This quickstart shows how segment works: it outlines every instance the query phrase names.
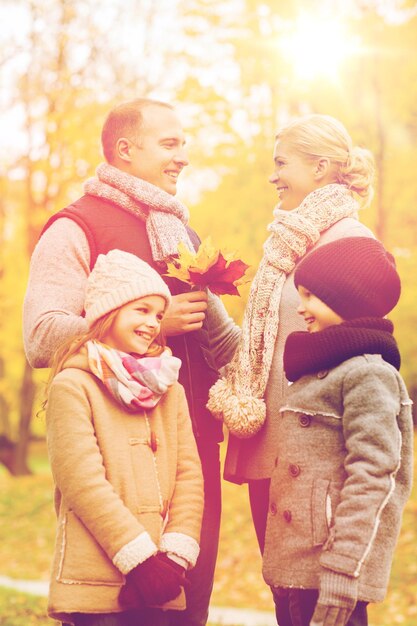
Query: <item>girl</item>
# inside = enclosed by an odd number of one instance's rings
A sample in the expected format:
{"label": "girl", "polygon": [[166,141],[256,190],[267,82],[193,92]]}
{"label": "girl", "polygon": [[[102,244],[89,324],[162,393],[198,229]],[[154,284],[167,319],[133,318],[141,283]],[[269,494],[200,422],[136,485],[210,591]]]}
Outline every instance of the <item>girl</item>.
{"label": "girl", "polygon": [[400,358],[391,322],[383,317],[395,307],[400,294],[400,282],[393,259],[375,239],[355,237],[341,239],[322,246],[305,257],[295,270],[295,281],[301,300],[298,310],[308,329],[291,333],[285,343],[284,366],[287,377],[291,382],[285,402],[276,418],[278,432],[275,467],[272,475],[263,569],[265,580],[272,587],[279,606],[283,597],[288,599],[288,615],[277,614],[279,626],[367,626],[366,603],[384,600],[393,554],[400,527],[402,511],[411,490],[412,472],[413,429],[410,400],[399,372]]}
{"label": "girl", "polygon": [[78,626],[129,626],[135,624],[158,626],[169,624],[170,612],[160,608],[184,609],[184,571],[196,564],[203,505],[203,489],[201,469],[183,389],[176,380],[181,362],[166,349],[160,333],[160,325],[170,300],[169,290],[159,274],[143,261],[130,253],[114,250],[100,256],[88,279],[85,303],[85,313],[89,331],[60,350],[51,373],[46,406],[48,449],[55,483],[58,526],[49,597],[48,615]]}
{"label": "girl", "polygon": [[274,213],[274,221],[267,229],[272,233],[264,245],[264,255],[253,283],[245,315],[240,343],[225,378],[211,389],[209,407],[215,415],[223,419],[230,432],[225,467],[225,478],[238,483],[248,482],[252,515],[261,551],[264,544],[270,477],[274,467],[277,438],[277,416],[286,394],[287,384],[282,363],[285,340],[289,333],[302,328],[302,322],[296,312],[298,298],[293,279],[294,267],[310,248],[347,236],[372,236],[371,232],[357,220],[357,213],[361,204],[366,205],[372,196],[372,185],[374,170],[373,160],[369,151],[353,145],[351,138],[342,124],[331,116],[312,114],[297,119],[278,132],[274,150],[274,171],[269,180],[277,189],[281,201]]}

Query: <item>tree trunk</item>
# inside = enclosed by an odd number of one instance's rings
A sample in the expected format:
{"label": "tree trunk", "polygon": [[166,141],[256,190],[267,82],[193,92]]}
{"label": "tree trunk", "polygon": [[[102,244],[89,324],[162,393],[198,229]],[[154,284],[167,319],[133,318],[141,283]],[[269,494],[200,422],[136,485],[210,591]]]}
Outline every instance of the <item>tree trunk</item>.
{"label": "tree trunk", "polygon": [[0,462],[13,476],[14,472],[14,464],[16,444],[10,440],[6,435],[0,435]]}
{"label": "tree trunk", "polygon": [[15,475],[26,475],[31,473],[27,463],[28,452],[30,437],[30,428],[33,404],[35,395],[35,384],[33,380],[33,373],[32,369],[26,361],[25,366],[20,396],[21,400],[20,404],[21,408],[18,437],[18,441],[16,445],[12,473]]}
{"label": "tree trunk", "polygon": [[[5,396],[0,393],[0,436],[2,435],[9,439],[11,432],[9,420],[9,404]],[[5,373],[4,360],[2,356],[0,356],[0,381],[3,381],[5,377]],[[1,281],[1,275],[0,278]]]}

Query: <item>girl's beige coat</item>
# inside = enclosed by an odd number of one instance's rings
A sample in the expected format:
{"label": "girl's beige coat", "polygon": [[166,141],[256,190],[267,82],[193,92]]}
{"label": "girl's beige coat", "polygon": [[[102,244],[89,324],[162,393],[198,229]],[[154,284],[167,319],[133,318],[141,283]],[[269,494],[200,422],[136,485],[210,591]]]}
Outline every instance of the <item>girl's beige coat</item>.
{"label": "girl's beige coat", "polygon": [[[106,392],[102,383],[89,372],[86,355],[80,352],[68,361],[64,370],[55,377],[49,395],[47,410],[47,428],[49,455],[56,488],[55,500],[58,518],[56,545],[52,568],[48,611],[53,618],[68,621],[70,612],[117,612],[122,610],[117,598],[125,577],[112,561],[120,552],[129,554],[129,547],[149,534],[154,544],[185,558],[192,566],[197,556],[203,506],[203,484],[200,463],[193,435],[183,388],[177,383],[172,386],[153,410],[148,412],[148,424],[143,413],[129,414]],[[176,609],[184,608],[184,594],[168,605]],[[156,434],[157,452],[151,449],[151,430]],[[145,541],[143,558],[150,542]]]}

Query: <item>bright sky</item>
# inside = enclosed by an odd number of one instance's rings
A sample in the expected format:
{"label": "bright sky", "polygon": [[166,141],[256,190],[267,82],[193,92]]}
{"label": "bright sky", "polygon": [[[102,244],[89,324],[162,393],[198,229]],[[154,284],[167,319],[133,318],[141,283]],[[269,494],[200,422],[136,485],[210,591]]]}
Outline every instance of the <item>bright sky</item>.
{"label": "bright sky", "polygon": [[[359,53],[361,44],[359,38],[347,30],[346,14],[352,15],[354,0],[321,0],[315,12],[302,12],[294,22],[280,22],[285,34],[279,37],[276,45],[281,48],[293,67],[295,78],[306,81],[319,77],[325,80],[336,81],[341,66],[351,56]],[[0,156],[18,154],[25,145],[25,135],[21,130],[22,110],[20,104],[13,103],[12,84],[14,77],[27,67],[30,61],[25,53],[16,54],[5,63],[0,51],[0,137]],[[120,5],[112,0],[101,0],[98,20],[101,25],[115,24],[110,30],[111,36],[117,38],[117,44],[126,56],[127,62],[143,57],[142,44],[146,30],[146,11],[155,7],[151,0],[141,0],[140,12],[136,3],[126,3],[126,12],[120,12]],[[27,9],[29,0],[22,0],[18,3],[7,0],[0,0],[0,48],[7,56],[7,40],[23,49],[29,26]],[[161,45],[171,45],[173,50],[182,43],[175,38],[178,27],[175,21],[175,11],[176,3],[172,0],[161,0],[158,4],[157,20],[152,22],[152,27],[158,29],[156,40],[161,39]],[[216,73],[221,65],[224,85],[217,87],[224,90],[227,98],[233,101],[233,88],[239,70],[225,58],[215,59]],[[401,4],[400,0],[379,0],[380,8],[393,22],[417,12],[417,7],[399,10]],[[151,47],[147,50],[146,64],[152,68],[152,75],[158,80],[159,75],[169,79],[170,69],[161,64],[161,55]],[[243,138],[247,129],[244,109],[236,106],[236,114],[231,123],[241,128]],[[200,73],[199,79],[202,87],[213,85],[213,76],[205,66]],[[80,64],[88,62],[89,46],[79,46],[77,54]],[[239,0],[224,1],[225,17],[230,10],[239,10]],[[94,3],[90,2],[77,3],[77,10],[84,10],[88,15]],[[280,20],[280,15],[265,15],[266,29],[270,19]],[[199,38],[194,45],[207,47],[211,44]],[[188,68],[176,66],[176,72],[186,72]],[[268,11],[259,1],[259,12]],[[55,4],[51,0],[46,4],[50,9]],[[211,56],[218,53],[212,45]],[[261,92],[257,97],[262,98]]]}

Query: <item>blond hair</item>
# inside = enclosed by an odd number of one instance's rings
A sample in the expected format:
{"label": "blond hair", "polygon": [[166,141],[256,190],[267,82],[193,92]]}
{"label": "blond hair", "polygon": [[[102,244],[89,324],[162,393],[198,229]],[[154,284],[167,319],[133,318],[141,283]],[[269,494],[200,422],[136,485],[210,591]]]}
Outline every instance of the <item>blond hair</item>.
{"label": "blond hair", "polygon": [[[52,361],[51,367],[45,391],[46,398],[42,405],[42,409],[46,407],[49,391],[54,377],[62,370],[65,363],[70,357],[78,352],[88,341],[93,340],[101,341],[110,329],[115,318],[120,309],[115,309],[95,321],[88,330],[81,334],[66,340],[57,350]],[[159,356],[165,350],[166,342],[164,334],[161,331],[148,348],[147,352],[142,357],[150,357]]]}
{"label": "blond hair", "polygon": [[113,108],[108,114],[103,125],[101,136],[102,149],[106,161],[110,164],[114,163],[115,152],[117,141],[122,137],[133,138],[139,141],[141,129],[143,128],[143,110],[149,106],[158,106],[168,108],[172,110],[174,107],[169,104],[162,101],[146,98],[138,98],[121,104]]}
{"label": "blond hair", "polygon": [[369,204],[373,196],[373,185],[375,174],[375,167],[373,155],[369,150],[358,146],[354,146],[351,137],[342,123],[331,116],[319,114],[311,114],[296,119],[280,129],[276,136],[276,140],[280,139],[288,141],[292,147],[308,159],[321,158],[327,158],[335,166],[336,182],[345,185],[362,199],[362,204]]}

